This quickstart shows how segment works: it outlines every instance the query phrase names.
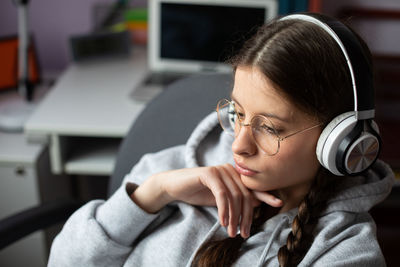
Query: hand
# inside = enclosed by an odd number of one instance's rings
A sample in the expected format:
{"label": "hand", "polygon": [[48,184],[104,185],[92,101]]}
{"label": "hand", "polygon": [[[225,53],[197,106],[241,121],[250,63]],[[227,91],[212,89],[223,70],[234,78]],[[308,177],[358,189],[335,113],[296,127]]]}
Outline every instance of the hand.
{"label": "hand", "polygon": [[227,227],[228,236],[235,237],[237,230],[239,224],[242,238],[247,238],[249,235],[252,219],[254,207],[258,205],[263,201],[272,206],[277,207],[281,206],[281,201],[276,201],[276,198],[270,194],[265,192],[254,192],[247,189],[241,181],[240,176],[232,165],[227,164],[218,166],[183,169],[169,171],[157,174],[151,177],[142,184],[131,196],[136,203],[144,209],[150,212],[156,212],[164,206],[172,201],[179,200],[193,205],[210,206],[216,206],[218,210],[218,215],[222,226]]}

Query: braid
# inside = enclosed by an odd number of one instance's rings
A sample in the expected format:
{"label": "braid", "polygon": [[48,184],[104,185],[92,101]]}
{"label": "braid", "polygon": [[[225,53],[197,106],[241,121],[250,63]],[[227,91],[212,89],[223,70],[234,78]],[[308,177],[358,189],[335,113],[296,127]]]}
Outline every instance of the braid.
{"label": "braid", "polygon": [[327,189],[331,186],[331,178],[333,175],[328,172],[325,168],[320,168],[308,194],[304,198],[299,207],[298,213],[295,217],[292,224],[292,230],[288,236],[286,245],[281,247],[278,252],[278,259],[281,267],[296,266],[304,257],[312,243],[313,239],[313,235],[312,233],[316,225],[318,216],[325,207],[329,198],[328,193],[332,191]]}
{"label": "braid", "polygon": [[[236,261],[239,256],[239,252],[242,245],[245,241],[238,233],[235,238],[226,238],[222,240],[210,241],[203,244],[199,249],[193,261],[192,267],[209,267],[230,266]],[[275,215],[278,211],[278,209],[271,207],[263,202],[261,205],[255,208],[253,216],[253,220],[252,225],[250,231],[250,236],[258,232],[263,224],[271,217]]]}

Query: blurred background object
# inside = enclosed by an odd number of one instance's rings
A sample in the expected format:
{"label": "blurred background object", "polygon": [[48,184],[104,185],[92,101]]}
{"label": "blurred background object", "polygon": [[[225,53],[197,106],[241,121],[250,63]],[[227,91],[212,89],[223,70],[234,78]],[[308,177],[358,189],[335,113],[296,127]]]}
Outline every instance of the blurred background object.
{"label": "blurred background object", "polygon": [[0,88],[16,88],[18,93],[12,94],[2,99],[5,104],[2,105],[0,119],[0,130],[11,132],[22,132],[24,124],[33,110],[35,106],[32,102],[34,86],[39,80],[39,72],[38,63],[31,36],[29,32],[28,13],[28,8],[29,0],[14,0],[13,2],[17,10],[17,19],[18,33],[16,37],[3,37],[0,43],[0,57],[1,55],[0,69],[2,78],[0,80]]}

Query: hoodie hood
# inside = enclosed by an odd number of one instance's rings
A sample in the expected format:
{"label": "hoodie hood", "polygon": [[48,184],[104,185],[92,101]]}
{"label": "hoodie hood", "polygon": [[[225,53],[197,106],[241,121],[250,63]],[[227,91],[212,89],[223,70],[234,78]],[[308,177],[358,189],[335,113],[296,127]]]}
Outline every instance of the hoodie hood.
{"label": "hoodie hood", "polygon": [[338,188],[341,193],[328,202],[328,207],[324,213],[326,214],[333,211],[360,212],[367,212],[374,206],[384,200],[390,193],[395,180],[393,172],[389,166],[381,160],[377,160],[375,164],[362,176],[350,177],[338,177],[338,179],[343,179]]}
{"label": "hoodie hood", "polygon": [[[367,212],[374,206],[384,200],[390,194],[392,186],[395,180],[393,172],[389,166],[380,160],[377,160],[375,164],[363,176],[347,177],[339,177],[336,179],[342,179],[338,189],[340,193],[328,202],[327,208],[322,215],[336,211],[353,212]],[[188,167],[208,166],[229,163],[234,164],[231,146],[234,138],[222,130],[219,124],[216,112],[213,112],[201,121],[190,137],[186,145],[185,152],[185,160]],[[292,217],[292,211],[289,216]]]}
{"label": "hoodie hood", "polygon": [[185,152],[185,160],[188,167],[208,166],[224,164],[227,163],[234,164],[234,162],[231,148],[234,138],[221,129],[218,120],[217,113],[213,112],[203,119],[196,128],[186,143]]}

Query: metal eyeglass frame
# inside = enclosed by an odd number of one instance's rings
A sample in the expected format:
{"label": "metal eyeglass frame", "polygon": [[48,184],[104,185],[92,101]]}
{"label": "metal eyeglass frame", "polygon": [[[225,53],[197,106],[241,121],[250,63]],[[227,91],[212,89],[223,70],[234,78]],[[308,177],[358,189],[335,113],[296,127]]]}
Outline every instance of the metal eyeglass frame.
{"label": "metal eyeglass frame", "polygon": [[[221,99],[220,101],[219,99],[217,106],[216,111],[218,115],[218,120],[223,130],[225,130],[228,132],[224,127],[222,121],[221,123],[221,118],[219,110],[220,110],[220,103],[225,100],[227,105],[224,105],[222,108],[228,107],[226,106],[231,104],[236,115],[240,127],[245,126],[246,127],[251,126],[255,118],[260,117],[264,120],[270,121],[270,119],[266,116],[260,114],[256,115],[251,118],[250,123],[245,124],[243,120],[242,122],[238,113],[235,107],[234,102],[227,99]],[[319,123],[310,127],[296,131],[287,135],[283,137],[280,137],[276,130],[274,129],[278,144],[276,152],[272,154],[268,153],[259,145],[254,136],[253,130],[252,126],[251,129],[252,136],[254,140],[261,149],[267,154],[271,156],[275,155],[279,152],[280,148],[280,142],[294,135],[313,129],[322,125],[323,125],[323,123]],[[241,128],[239,130],[240,133]],[[272,122],[271,123],[273,126]]]}

